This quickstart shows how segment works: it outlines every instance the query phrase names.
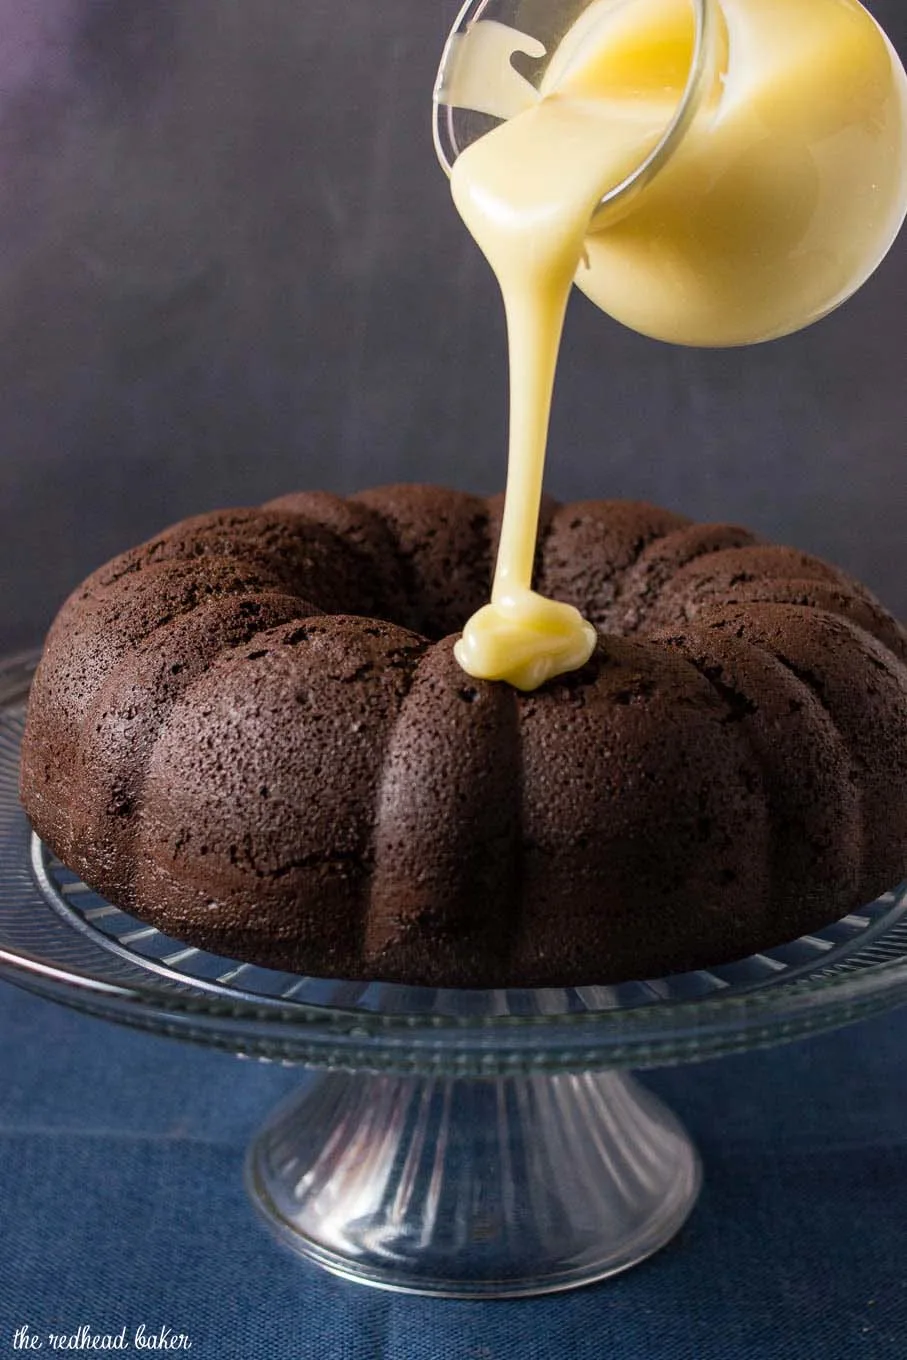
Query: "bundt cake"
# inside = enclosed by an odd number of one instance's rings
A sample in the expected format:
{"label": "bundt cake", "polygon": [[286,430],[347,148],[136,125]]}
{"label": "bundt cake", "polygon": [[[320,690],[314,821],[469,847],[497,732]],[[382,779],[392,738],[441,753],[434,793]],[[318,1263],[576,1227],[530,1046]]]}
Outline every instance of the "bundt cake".
{"label": "bundt cake", "polygon": [[32,691],[22,756],[21,796],[33,826],[58,856],[100,894],[172,936],[223,955],[311,974],[451,986],[600,984],[717,964],[813,930],[878,896],[907,875],[907,636],[864,587],[811,555],[764,543],[739,526],[704,525],[644,504],[604,501],[544,506],[535,573],[540,590],[576,605],[601,634],[590,663],[531,694],[469,678],[453,659],[454,635],[487,595],[502,501],[414,485],[373,490],[347,500],[319,492],[290,495],[260,508],[216,512],[184,521],[97,571],[67,601],[51,629]]}

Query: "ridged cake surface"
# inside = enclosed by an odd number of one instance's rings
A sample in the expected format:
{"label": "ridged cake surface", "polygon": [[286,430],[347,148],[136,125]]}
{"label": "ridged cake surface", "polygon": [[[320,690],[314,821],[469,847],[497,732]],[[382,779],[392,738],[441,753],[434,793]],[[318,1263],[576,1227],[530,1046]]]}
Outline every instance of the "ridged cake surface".
{"label": "ridged cake surface", "polygon": [[578,607],[600,633],[590,664],[530,695],[464,675],[452,655],[458,628],[487,599],[502,503],[426,486],[380,488],[346,500],[324,493],[293,494],[260,508],[217,512],[184,521],[98,570],[67,600],[51,629],[33,687],[22,756],[22,800],[39,835],[95,890],[168,934],[221,954],[311,974],[454,986],[599,984],[717,964],[813,930],[880,895],[907,874],[907,635],[863,586],[813,556],[762,542],[740,526],[702,525],[648,505],[615,501],[544,505],[537,558],[537,588]]}

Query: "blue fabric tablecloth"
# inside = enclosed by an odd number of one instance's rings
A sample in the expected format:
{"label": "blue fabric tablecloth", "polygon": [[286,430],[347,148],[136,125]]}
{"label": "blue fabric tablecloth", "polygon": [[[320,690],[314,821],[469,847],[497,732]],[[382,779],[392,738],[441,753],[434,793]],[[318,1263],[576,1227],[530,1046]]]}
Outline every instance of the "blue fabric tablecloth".
{"label": "blue fabric tablecloth", "polygon": [[691,1222],[671,1246],[637,1270],[601,1285],[544,1300],[477,1304],[416,1299],[350,1286],[282,1253],[254,1218],[241,1189],[241,1167],[246,1142],[276,1100],[300,1081],[300,1073],[254,1064],[84,1018],[9,987],[0,986],[0,1217],[0,1356],[27,1353],[13,1348],[16,1329],[72,1335],[83,1324],[96,1334],[170,1329],[191,1339],[193,1360],[565,1360],[871,1360],[907,1357],[907,1010],[791,1047],[648,1075],[646,1079],[683,1117],[705,1157],[707,1184]]}

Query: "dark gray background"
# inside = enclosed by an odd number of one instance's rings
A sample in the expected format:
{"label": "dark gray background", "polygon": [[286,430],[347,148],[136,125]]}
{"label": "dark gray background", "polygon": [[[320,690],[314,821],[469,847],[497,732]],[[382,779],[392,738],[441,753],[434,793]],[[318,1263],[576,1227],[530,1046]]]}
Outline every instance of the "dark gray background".
{"label": "dark gray background", "polygon": [[[0,590],[0,647],[7,651],[37,641],[63,595],[98,562],[186,513],[312,486],[346,491],[391,480],[431,480],[482,491],[498,490],[504,478],[505,362],[502,315],[491,276],[458,220],[429,141],[429,101],[438,54],[458,0],[0,0]],[[899,613],[907,615],[903,538],[907,464],[902,455],[907,396],[904,352],[907,238],[859,296],[830,319],[794,338],[751,350],[709,353],[674,349],[631,335],[577,296],[569,318],[552,437],[548,487],[560,497],[625,496],[651,499],[706,519],[735,519],[835,559],[866,580]],[[878,0],[873,7],[901,52],[907,52],[907,9],[902,0]]]}

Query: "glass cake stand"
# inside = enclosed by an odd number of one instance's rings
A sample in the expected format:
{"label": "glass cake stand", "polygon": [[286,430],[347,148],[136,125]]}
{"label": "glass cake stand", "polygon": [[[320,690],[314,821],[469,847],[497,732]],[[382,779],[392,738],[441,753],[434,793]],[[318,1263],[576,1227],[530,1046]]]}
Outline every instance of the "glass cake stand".
{"label": "glass cake stand", "polygon": [[248,1153],[246,1176],[251,1200],[281,1240],[299,1254],[349,1279],[393,1289],[452,1297],[512,1297],[566,1289],[606,1277],[640,1262],[672,1238],[694,1205],[701,1181],[696,1149],[671,1113],[627,1073],[627,1069],[683,1063],[816,1033],[907,1001],[907,883],[825,930],[728,966],[614,987],[463,991],[319,980],[259,968],[187,947],[128,917],[93,894],[32,835],[17,796],[18,753],[33,656],[0,663],[0,977],[95,1016],[246,1055],[315,1069],[262,1129]]}

